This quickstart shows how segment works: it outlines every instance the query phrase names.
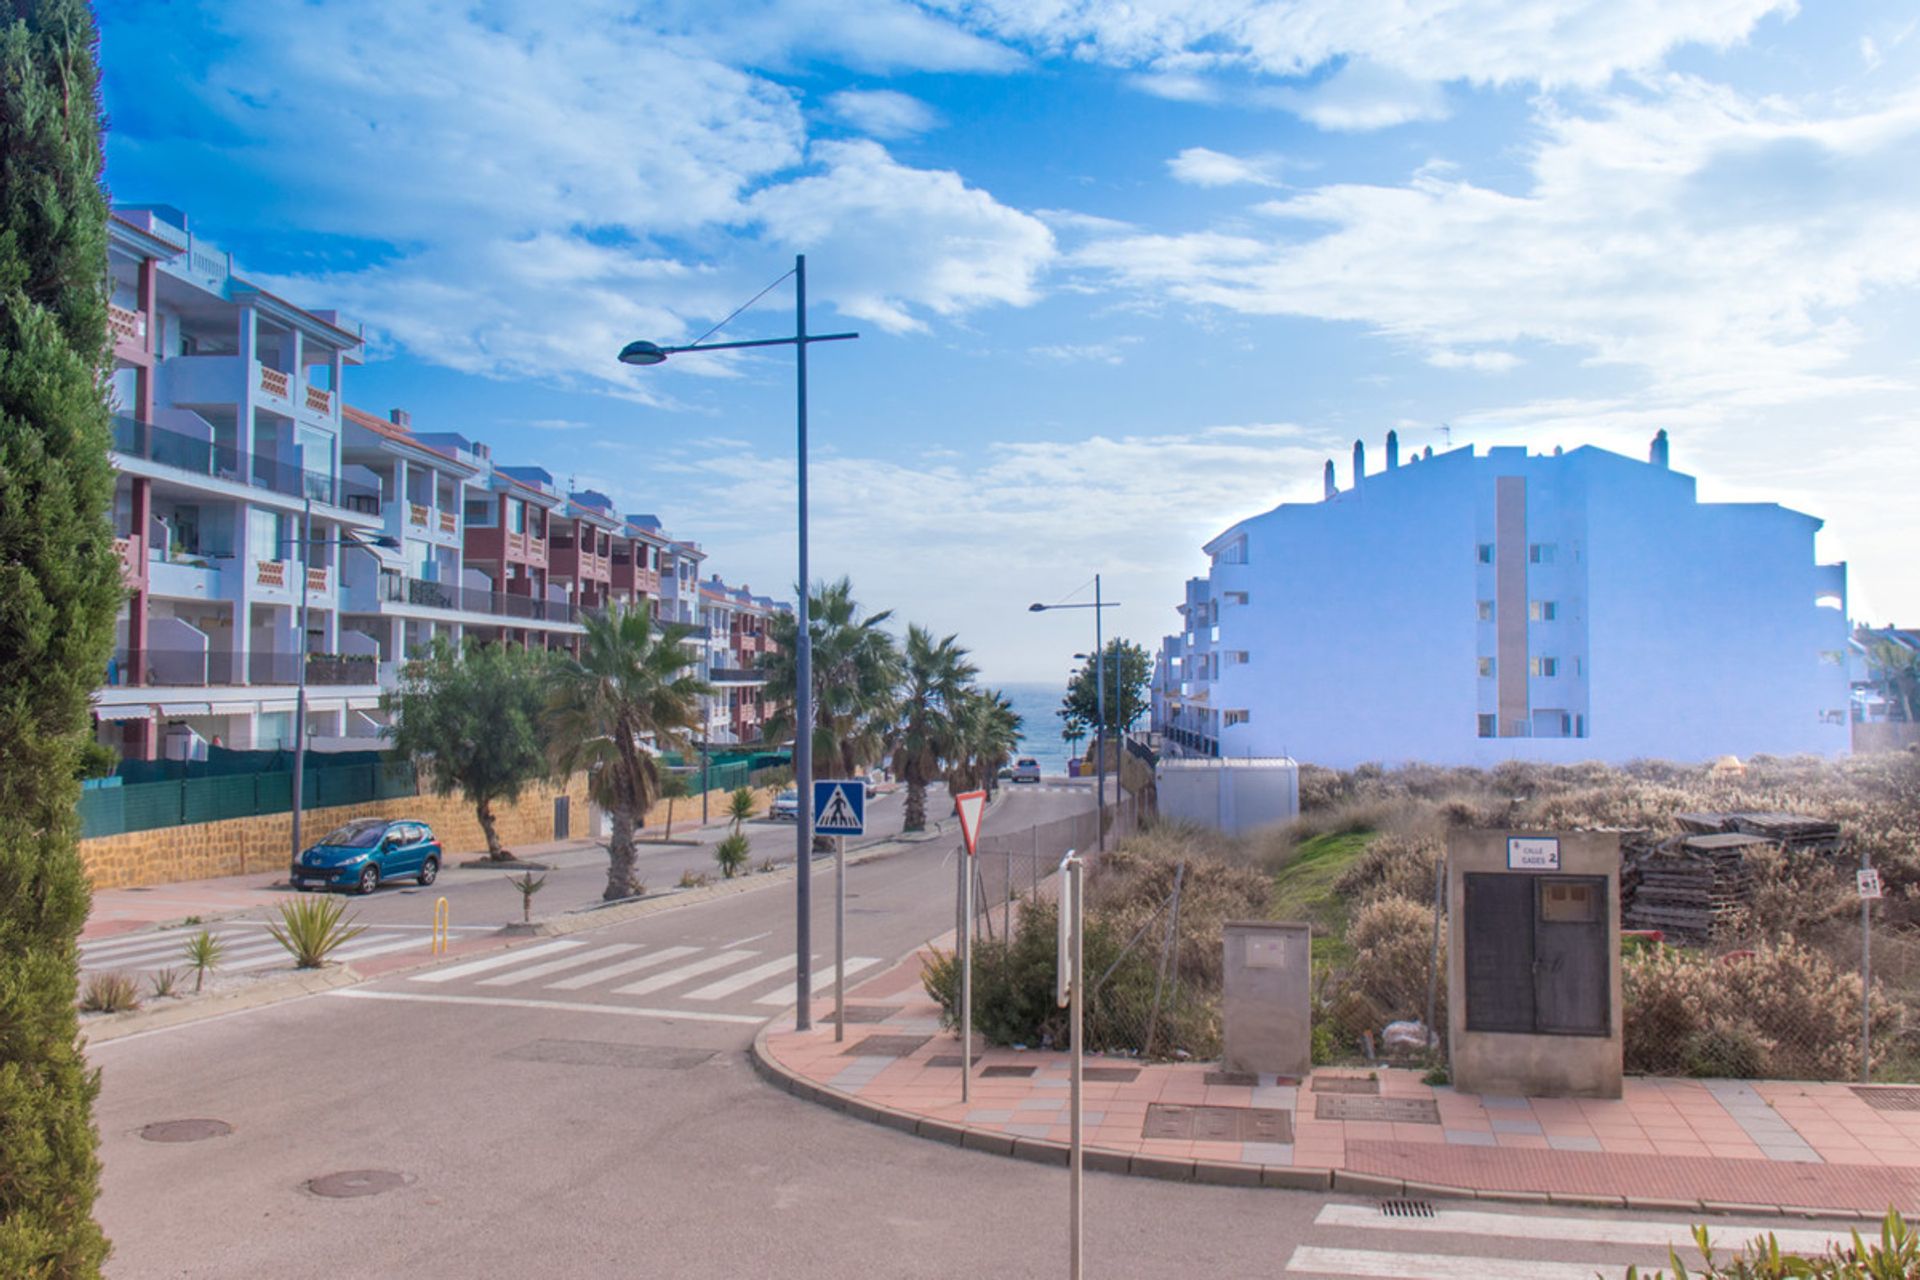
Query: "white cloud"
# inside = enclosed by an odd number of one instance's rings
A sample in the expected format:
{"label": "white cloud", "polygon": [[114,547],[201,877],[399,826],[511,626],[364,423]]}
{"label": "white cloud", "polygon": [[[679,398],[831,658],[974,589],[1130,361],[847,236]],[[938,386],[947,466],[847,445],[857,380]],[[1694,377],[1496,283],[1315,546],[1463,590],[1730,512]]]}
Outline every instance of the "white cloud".
{"label": "white cloud", "polygon": [[909,95],[891,90],[843,90],[828,96],[827,105],[834,115],[856,129],[881,139],[904,138],[929,131],[942,123],[939,113],[926,103]]}
{"label": "white cloud", "polygon": [[813,249],[834,260],[831,298],[841,311],[899,333],[925,328],[920,309],[948,317],[988,304],[1027,305],[1038,297],[1037,277],[1055,255],[1053,234],[1041,220],[1001,204],[953,172],[902,167],[877,142],[818,142],[811,151],[821,171],[760,190],[748,203],[748,213],[772,243]]}
{"label": "white cloud", "polygon": [[1655,389],[1747,403],[1783,403],[1846,388],[1888,384],[1848,363],[1867,338],[1852,312],[1877,294],[1920,282],[1920,92],[1867,107],[1826,108],[1747,98],[1685,77],[1666,77],[1651,88],[1603,98],[1582,114],[1544,105],[1523,191],[1511,192],[1477,184],[1444,165],[1427,166],[1402,185],[1328,184],[1261,205],[1279,227],[1103,237],[1075,250],[1075,262],[1150,294],[1251,314],[1304,316],[1359,323],[1424,350],[1454,353],[1533,339],[1573,349],[1591,361],[1643,370]]}
{"label": "white cloud", "polygon": [[1501,373],[1509,371],[1521,363],[1520,358],[1506,351],[1487,350],[1463,352],[1450,349],[1442,349],[1430,353],[1426,358],[1427,363],[1436,367],[1448,369],[1466,369],[1490,373]]}
{"label": "white cloud", "polygon": [[1277,87],[1264,92],[1262,99],[1292,111],[1321,128],[1334,131],[1368,131],[1420,121],[1445,120],[1449,110],[1441,87],[1432,81],[1361,59],[1347,62],[1326,79],[1308,88]]}
{"label": "white cloud", "polygon": [[1042,358],[1063,363],[1089,362],[1119,365],[1125,363],[1125,348],[1138,344],[1142,339],[1128,335],[1109,342],[1043,345],[1029,348],[1029,353]]}
{"label": "white cloud", "polygon": [[1278,173],[1282,165],[1281,158],[1273,156],[1240,157],[1197,146],[1184,149],[1166,162],[1171,176],[1182,183],[1207,188],[1241,184],[1279,186]]}

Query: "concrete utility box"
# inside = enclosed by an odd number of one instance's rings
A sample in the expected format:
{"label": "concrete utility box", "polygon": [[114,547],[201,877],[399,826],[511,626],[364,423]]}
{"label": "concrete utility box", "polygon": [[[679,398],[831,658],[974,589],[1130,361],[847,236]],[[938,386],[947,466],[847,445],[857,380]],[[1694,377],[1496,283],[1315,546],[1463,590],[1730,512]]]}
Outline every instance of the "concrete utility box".
{"label": "concrete utility box", "polygon": [[1449,1029],[1453,1082],[1461,1092],[1515,1096],[1619,1098],[1622,1091],[1622,1006],[1620,998],[1619,849],[1616,834],[1588,832],[1461,831],[1449,836]]}
{"label": "concrete utility box", "polygon": [[1310,926],[1304,923],[1228,922],[1223,927],[1224,964],[1222,1009],[1225,1070],[1302,1077],[1311,1071],[1310,985],[1311,981]]}

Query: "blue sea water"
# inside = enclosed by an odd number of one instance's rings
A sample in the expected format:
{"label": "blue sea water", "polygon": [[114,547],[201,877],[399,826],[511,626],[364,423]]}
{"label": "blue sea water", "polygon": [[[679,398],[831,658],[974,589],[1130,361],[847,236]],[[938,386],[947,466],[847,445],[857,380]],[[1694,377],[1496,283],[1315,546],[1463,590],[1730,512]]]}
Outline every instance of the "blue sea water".
{"label": "blue sea water", "polygon": [[1065,683],[1011,683],[999,685],[983,682],[1000,690],[1022,719],[1022,739],[1017,755],[1035,757],[1045,775],[1065,775],[1069,749],[1060,735],[1063,722],[1056,713],[1065,695]]}

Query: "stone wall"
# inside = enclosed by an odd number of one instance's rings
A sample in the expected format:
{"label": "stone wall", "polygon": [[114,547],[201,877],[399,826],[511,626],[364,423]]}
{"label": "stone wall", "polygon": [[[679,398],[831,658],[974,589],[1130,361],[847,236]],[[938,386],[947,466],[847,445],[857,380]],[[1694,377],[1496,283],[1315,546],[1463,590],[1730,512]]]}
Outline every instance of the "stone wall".
{"label": "stone wall", "polygon": [[1883,722],[1856,722],[1852,724],[1852,750],[1857,754],[1897,751],[1920,745],[1920,723],[1887,721]]}

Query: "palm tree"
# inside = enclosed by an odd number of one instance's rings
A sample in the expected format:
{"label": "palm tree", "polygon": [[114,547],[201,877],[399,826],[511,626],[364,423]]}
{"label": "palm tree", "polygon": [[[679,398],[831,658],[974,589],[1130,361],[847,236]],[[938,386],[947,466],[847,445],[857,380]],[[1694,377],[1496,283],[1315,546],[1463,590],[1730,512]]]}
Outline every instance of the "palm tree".
{"label": "palm tree", "polygon": [[[810,598],[814,716],[813,750],[815,761],[847,778],[882,758],[894,716],[896,690],[900,679],[900,656],[892,636],[884,629],[890,610],[862,617],[847,577],[829,584],[817,584]],[[775,648],[761,657],[761,669],[766,676],[765,697],[777,705],[764,730],[769,741],[779,742],[797,733],[795,716],[797,619],[791,614],[775,615],[770,629]]]}
{"label": "palm tree", "polygon": [[635,896],[633,832],[660,791],[660,775],[654,752],[670,749],[687,750],[687,735],[701,727],[699,702],[712,688],[687,672],[695,660],[684,642],[693,629],[671,622],[656,632],[646,603],[628,610],[612,608],[602,617],[587,615],[578,657],[564,656],[556,663],[544,727],[556,767],[563,775],[583,767],[590,771],[590,795],[611,817],[609,878],[603,897],[612,900]]}
{"label": "palm tree", "polygon": [[1898,643],[1888,635],[1873,640],[1868,650],[1867,659],[1871,673],[1881,685],[1891,710],[1903,713],[1902,718],[1910,722],[1920,720],[1920,652]]}
{"label": "palm tree", "polygon": [[1011,702],[998,691],[968,688],[954,714],[956,729],[954,760],[948,771],[949,790],[956,794],[964,790],[994,790],[999,769],[1007,763],[1018,744],[1023,719],[1012,710]]}
{"label": "palm tree", "polygon": [[1077,717],[1068,716],[1063,712],[1058,712],[1064,719],[1061,737],[1068,746],[1071,755],[1078,756],[1078,744],[1088,736],[1086,723]]}
{"label": "palm tree", "polygon": [[955,709],[964,702],[976,670],[953,634],[936,641],[930,632],[916,624],[909,627],[905,649],[903,693],[893,743],[892,770],[907,786],[904,830],[924,831],[926,823],[926,787],[940,776],[942,764],[954,754],[956,743]]}

